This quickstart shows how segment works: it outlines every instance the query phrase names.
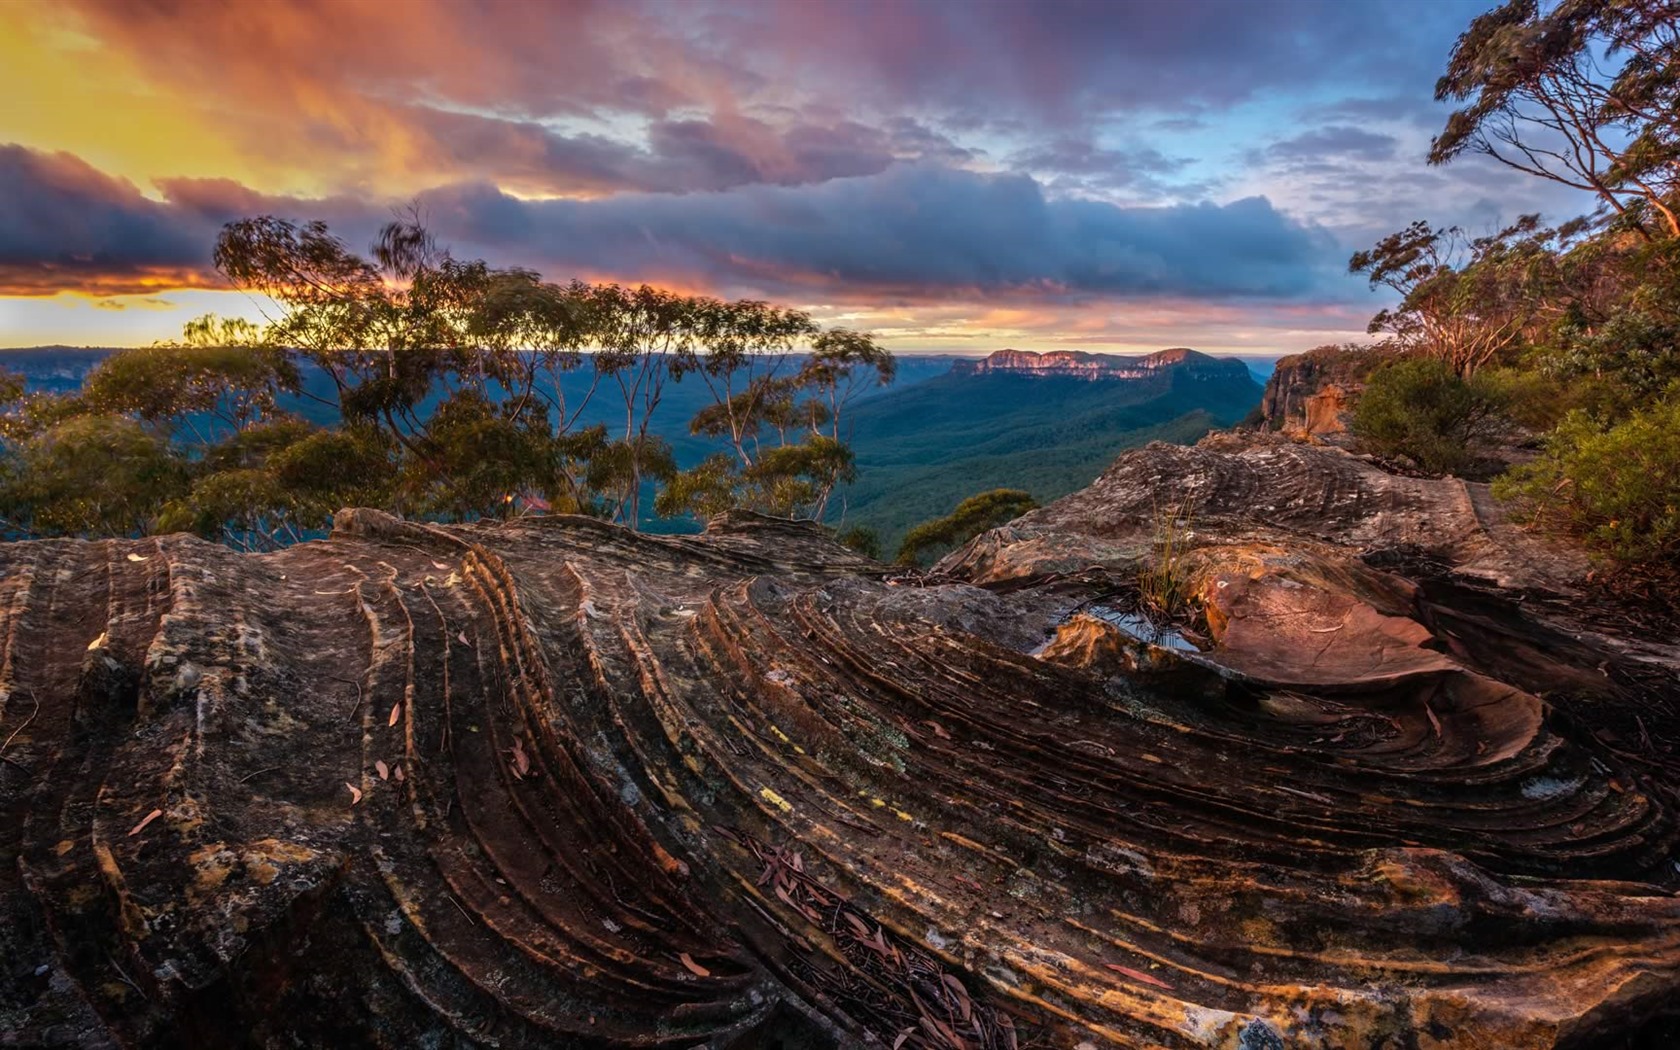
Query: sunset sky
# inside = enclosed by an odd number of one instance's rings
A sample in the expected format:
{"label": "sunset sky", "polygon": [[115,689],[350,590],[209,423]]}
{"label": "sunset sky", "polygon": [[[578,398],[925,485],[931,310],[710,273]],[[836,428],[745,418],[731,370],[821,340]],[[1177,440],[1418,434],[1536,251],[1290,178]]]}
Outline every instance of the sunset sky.
{"label": "sunset sky", "polygon": [[183,320],[208,311],[257,317],[257,302],[223,288],[208,259],[221,223],[254,213],[323,220],[359,249],[396,208],[413,201],[455,254],[538,269],[551,279],[615,279],[804,305],[824,321],[875,329],[894,350],[1028,348],[1151,350],[1171,344],[1242,353],[1290,352],[1360,335],[1378,300],[1344,270],[1349,252],[1418,217],[1485,231],[1527,210],[1573,215],[1585,203],[1474,158],[1441,170],[1422,158],[1446,111],[1430,95],[1454,38],[1492,0],[1138,0],[815,0],[572,2],[17,0],[0,5],[0,345],[131,345],[177,335]]}

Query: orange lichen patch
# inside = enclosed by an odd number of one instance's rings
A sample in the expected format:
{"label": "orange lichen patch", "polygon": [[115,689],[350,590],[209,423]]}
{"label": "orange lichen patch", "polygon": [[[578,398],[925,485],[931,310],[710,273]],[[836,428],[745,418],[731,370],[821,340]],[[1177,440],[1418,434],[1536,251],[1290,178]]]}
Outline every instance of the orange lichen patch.
{"label": "orange lichen patch", "polygon": [[302,844],[271,838],[265,838],[240,847],[239,856],[250,879],[260,885],[267,885],[277,878],[286,864],[304,864],[315,860],[319,855],[317,851]]}
{"label": "orange lichen patch", "polygon": [[187,858],[193,870],[195,880],[188,895],[198,897],[207,896],[220,889],[236,866],[236,855],[222,842],[217,842],[193,851]]}

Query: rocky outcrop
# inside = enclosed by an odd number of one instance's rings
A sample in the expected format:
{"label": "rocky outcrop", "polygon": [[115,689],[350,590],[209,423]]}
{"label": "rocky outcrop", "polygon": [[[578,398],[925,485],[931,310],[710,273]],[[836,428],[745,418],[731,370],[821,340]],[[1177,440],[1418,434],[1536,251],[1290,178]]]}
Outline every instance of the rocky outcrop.
{"label": "rocky outcrop", "polygon": [[1188,376],[1249,378],[1247,368],[1238,360],[1217,358],[1186,348],[1173,348],[1140,356],[1068,351],[1037,352],[1008,349],[996,351],[980,361],[958,361],[953,366],[953,374],[973,375],[1000,374],[1031,376],[1069,376],[1093,380],[1137,380],[1154,378],[1168,371]]}
{"label": "rocky outcrop", "polygon": [[[1339,451],[1281,443],[1129,452],[1093,486],[978,539],[931,576],[893,574],[798,524],[734,516],[696,537],[648,537],[580,517],[440,528],[345,511],[332,538],[254,557],[184,537],[0,545],[0,1042],[34,1046],[1165,1047],[1659,1047],[1680,994],[1675,733],[1671,646],[1561,628],[1545,609],[1584,570],[1505,526],[1464,483],[1389,479]],[[1206,635],[1154,635],[1119,608],[1164,504],[1189,511]],[[1441,567],[1442,580],[1398,572],[1400,553]]]}
{"label": "rocky outcrop", "polygon": [[1266,385],[1261,404],[1261,412],[1266,428],[1297,438],[1336,444],[1345,443],[1348,427],[1348,414],[1376,361],[1375,351],[1329,346],[1279,359]]}

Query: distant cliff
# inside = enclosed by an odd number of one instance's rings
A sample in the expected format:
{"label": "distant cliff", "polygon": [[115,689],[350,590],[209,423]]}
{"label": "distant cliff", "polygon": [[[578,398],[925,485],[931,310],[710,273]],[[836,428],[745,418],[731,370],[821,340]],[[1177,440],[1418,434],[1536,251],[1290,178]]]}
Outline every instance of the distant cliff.
{"label": "distant cliff", "polygon": [[1066,351],[1037,352],[1008,349],[1000,350],[979,361],[957,361],[952,368],[953,375],[1011,374],[1034,376],[1070,376],[1094,380],[1119,380],[1152,378],[1169,369],[1186,374],[1248,377],[1247,367],[1241,361],[1213,357],[1188,348],[1168,349],[1142,356]]}

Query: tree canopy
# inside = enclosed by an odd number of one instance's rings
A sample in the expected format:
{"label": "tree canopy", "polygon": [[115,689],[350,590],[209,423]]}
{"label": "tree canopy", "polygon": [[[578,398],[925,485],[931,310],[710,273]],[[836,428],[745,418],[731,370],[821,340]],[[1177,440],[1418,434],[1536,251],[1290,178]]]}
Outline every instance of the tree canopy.
{"label": "tree canopy", "polygon": [[[324,225],[260,216],[227,224],[214,247],[215,264],[232,283],[272,303],[273,321],[262,327],[213,315],[189,323],[179,341],[113,353],[69,396],[30,395],[16,376],[0,382],[0,512],[13,535],[114,535],[185,528],[245,548],[272,548],[326,527],[339,506],[366,505],[442,520],[502,517],[535,509],[592,514],[639,526],[649,491],[660,514],[705,516],[736,507],[820,519],[835,487],[856,475],[842,420],[861,383],[891,381],[893,357],[868,334],[820,327],[806,312],[752,300],[730,302],[643,286],[548,282],[532,271],[457,259],[412,216],[387,224],[365,257],[352,251]],[[713,399],[692,421],[692,432],[717,440],[719,455],[681,472],[670,446],[652,427],[671,383],[703,381]],[[583,422],[592,402],[596,420],[610,403],[622,409],[619,424]]]}

